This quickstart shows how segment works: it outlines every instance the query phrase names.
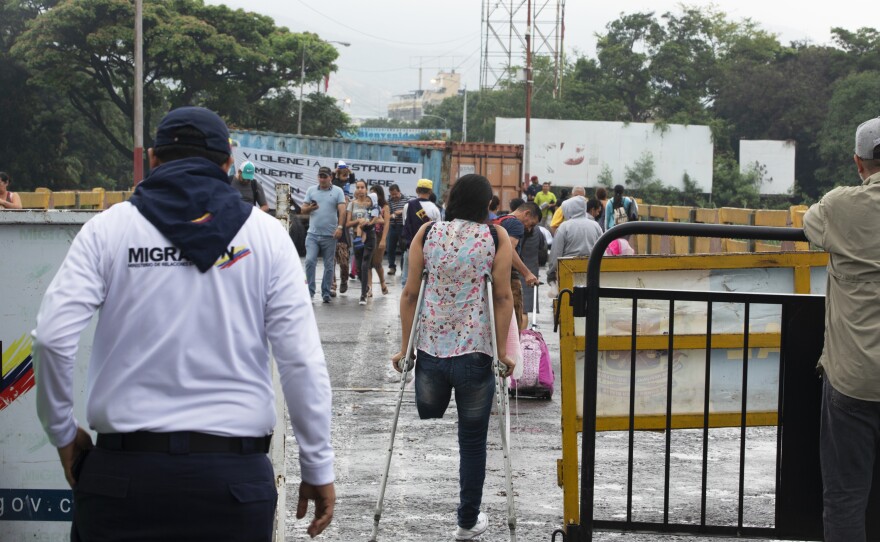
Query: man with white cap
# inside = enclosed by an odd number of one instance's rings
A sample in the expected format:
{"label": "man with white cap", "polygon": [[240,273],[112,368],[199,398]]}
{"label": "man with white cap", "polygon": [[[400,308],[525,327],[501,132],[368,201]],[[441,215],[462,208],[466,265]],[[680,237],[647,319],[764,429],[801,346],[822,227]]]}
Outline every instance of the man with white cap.
{"label": "man with white cap", "polygon": [[258,206],[263,212],[268,211],[269,208],[263,188],[255,178],[255,165],[251,162],[246,160],[238,170],[233,185],[240,193],[243,200],[251,205]]}
{"label": "man with white cap", "polygon": [[826,542],[864,541],[866,537],[866,514],[871,493],[872,473],[880,444],[880,297],[880,193],[880,117],[860,124],[856,130],[854,162],[862,183],[857,186],[842,186],[830,191],[804,215],[804,231],[809,240],[828,252],[824,349],[818,363],[824,379],[820,426],[820,455],[824,494],[824,532]]}
{"label": "man with white cap", "polygon": [[405,286],[408,276],[408,256],[409,246],[415,235],[423,224],[430,221],[441,221],[441,214],[439,208],[430,199],[433,189],[433,181],[429,179],[420,179],[417,183],[416,191],[417,197],[412,199],[404,206],[403,215],[403,225],[400,242],[404,248],[401,279],[401,286]]}

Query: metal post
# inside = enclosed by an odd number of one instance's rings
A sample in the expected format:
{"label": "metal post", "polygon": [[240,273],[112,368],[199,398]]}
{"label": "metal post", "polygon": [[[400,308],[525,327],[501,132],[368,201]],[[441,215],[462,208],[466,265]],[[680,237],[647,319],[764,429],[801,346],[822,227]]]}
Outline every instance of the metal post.
{"label": "metal post", "polygon": [[143,115],[143,8],[143,0],[135,0],[134,68],[133,95],[134,106],[133,119],[133,183],[135,187],[144,178],[144,149],[143,134],[144,130]]}
{"label": "metal post", "polygon": [[303,42],[301,56],[301,70],[299,88],[298,118],[297,129],[297,135],[302,135],[302,122],[303,100],[303,92],[305,72],[305,63],[306,45],[304,40]]}
{"label": "metal post", "polygon": [[525,73],[526,79],[525,83],[526,101],[525,124],[525,136],[523,152],[523,164],[527,184],[531,175],[530,166],[530,130],[531,110],[532,88],[532,64],[531,37],[532,5],[530,0],[528,0],[527,15],[527,28],[525,36],[526,50],[526,68]]}
{"label": "metal post", "polygon": [[463,101],[464,99],[463,106],[462,129],[462,142],[467,142],[467,91],[466,84],[464,88]]}

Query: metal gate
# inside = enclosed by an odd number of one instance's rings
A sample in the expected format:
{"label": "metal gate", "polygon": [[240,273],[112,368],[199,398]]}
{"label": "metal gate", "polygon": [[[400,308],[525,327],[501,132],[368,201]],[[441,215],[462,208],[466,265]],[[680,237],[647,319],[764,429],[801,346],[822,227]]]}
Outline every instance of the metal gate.
{"label": "metal gate", "polygon": [[[600,265],[605,249],[616,238],[637,234],[791,241],[806,241],[803,230],[792,228],[632,222],[617,226],[600,238],[589,258],[586,287],[576,287],[572,295],[575,316],[586,317],[580,508],[580,525],[567,525],[566,540],[591,541],[594,530],[608,530],[806,540],[822,540],[822,488],[819,465],[819,414],[821,398],[821,384],[815,370],[824,342],[824,296],[707,291],[657,290],[634,288],[601,288],[600,283]],[[596,449],[596,417],[598,378],[599,299],[632,299],[632,309],[626,511],[624,519],[594,519]],[[707,303],[706,360],[703,403],[702,462],[699,522],[670,522],[670,492],[673,383],[673,358],[675,335],[675,305],[677,301]],[[738,490],[735,524],[715,524],[706,514],[710,415],[709,380],[711,376],[712,322],[713,305],[735,303],[744,306],[742,384]],[[775,305],[781,307],[777,440],[775,464],[775,505],[773,526],[757,527],[744,524],[747,401],[749,361],[749,316],[752,305]],[[665,436],[662,521],[636,521],[633,517],[633,477],[635,418],[636,349],[639,300],[661,300],[669,303],[668,345],[667,354]],[[874,488],[869,509],[880,509],[880,469],[875,469]],[[869,540],[880,540],[880,519],[868,514]]]}

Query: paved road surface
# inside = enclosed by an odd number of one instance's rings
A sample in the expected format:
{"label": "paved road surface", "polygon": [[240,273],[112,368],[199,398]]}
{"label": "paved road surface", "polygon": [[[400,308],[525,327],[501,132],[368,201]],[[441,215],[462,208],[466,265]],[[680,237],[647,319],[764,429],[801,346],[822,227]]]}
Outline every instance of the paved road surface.
{"label": "paved road surface", "polygon": [[[337,458],[337,503],[334,521],[320,539],[330,541],[368,541],[399,383],[388,362],[399,347],[400,328],[398,318],[399,276],[389,278],[390,294],[382,296],[376,279],[373,297],[366,306],[358,306],[359,282],[352,280],[349,292],[324,305],[319,301],[314,305],[334,390],[333,442]],[[454,400],[443,420],[420,421],[417,416],[411,389],[404,396],[379,538],[383,541],[416,541],[453,540],[457,501],[458,456]],[[560,399],[558,392],[550,402],[522,399],[511,402],[514,487],[517,498],[517,531],[520,542],[549,541],[552,532],[562,525],[562,490],[557,486],[556,460],[561,458]],[[772,520],[775,431],[763,427],[750,430],[746,522],[761,526]],[[699,517],[699,475],[702,460],[698,432],[677,432],[674,438],[671,518],[687,522]],[[713,430],[710,460],[713,470],[708,511],[724,522],[735,521],[738,430]],[[626,494],[625,433],[600,434],[597,488],[597,517],[618,517]],[[662,515],[662,468],[663,432],[640,433],[636,467],[635,501],[643,520]],[[509,541],[506,523],[506,499],[497,419],[493,415],[489,436],[489,453],[483,510],[489,515],[490,526],[482,541]],[[296,521],[294,509],[299,481],[295,439],[288,437],[288,541],[306,540],[306,520]],[[641,542],[652,540],[676,540],[702,542],[710,539],[669,536],[596,533],[594,540]],[[553,333],[549,311],[539,316],[540,329],[553,355],[555,369],[558,375],[558,339]]]}

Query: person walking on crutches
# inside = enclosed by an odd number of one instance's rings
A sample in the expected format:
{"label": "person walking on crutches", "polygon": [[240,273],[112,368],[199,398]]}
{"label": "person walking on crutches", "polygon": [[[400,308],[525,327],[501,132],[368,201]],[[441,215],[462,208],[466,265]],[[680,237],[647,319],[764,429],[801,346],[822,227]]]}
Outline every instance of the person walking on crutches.
{"label": "person walking on crutches", "polygon": [[[457,512],[456,540],[472,540],[487,530],[489,522],[481,507],[487,454],[486,445],[492,403],[496,390],[496,369],[493,356],[509,371],[515,365],[506,352],[506,340],[512,313],[512,298],[510,283],[512,249],[505,229],[485,225],[492,192],[488,179],[478,175],[464,175],[451,188],[446,214],[447,221],[424,224],[413,240],[410,249],[408,280],[402,293],[400,305],[402,334],[401,350],[391,358],[395,369],[400,370],[399,361],[407,356],[409,347],[416,350],[415,381],[416,406],[422,419],[443,417],[454,391],[459,421],[458,425],[460,502]],[[422,307],[417,311],[422,273],[426,273]],[[490,300],[486,276],[492,276],[495,287]],[[412,329],[418,330],[413,346],[409,346]],[[494,330],[490,316],[493,312],[495,323]],[[508,524],[512,526],[516,523],[509,516]]]}

